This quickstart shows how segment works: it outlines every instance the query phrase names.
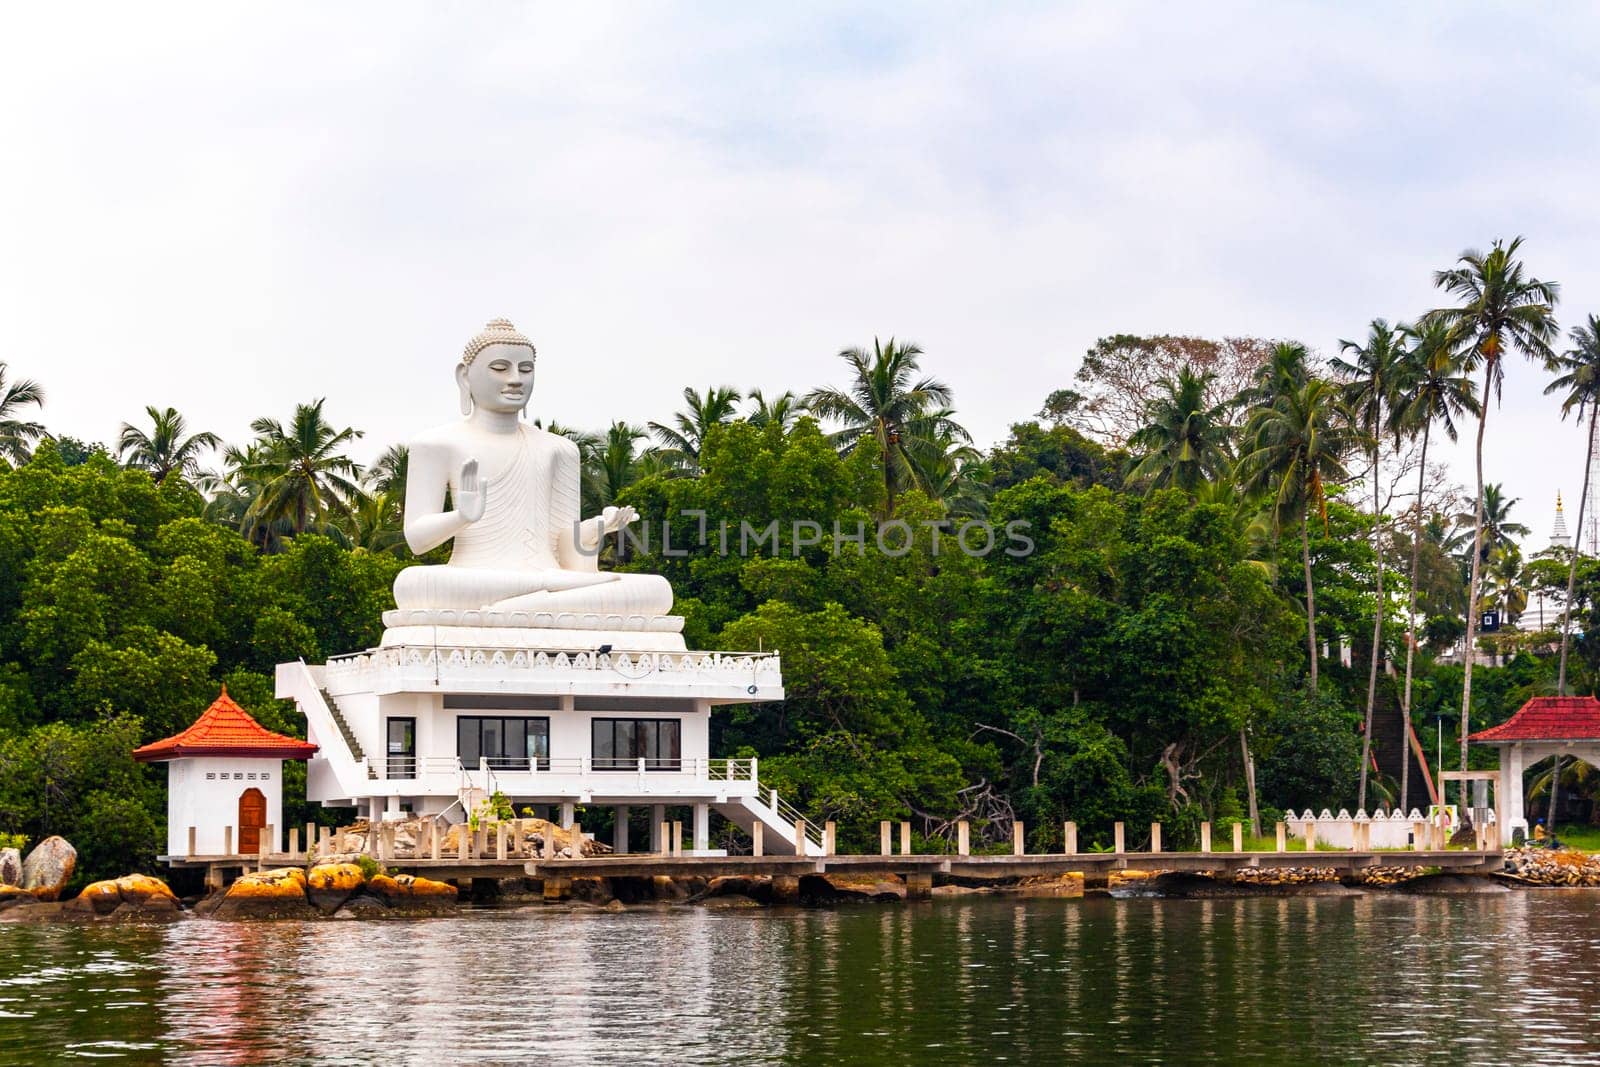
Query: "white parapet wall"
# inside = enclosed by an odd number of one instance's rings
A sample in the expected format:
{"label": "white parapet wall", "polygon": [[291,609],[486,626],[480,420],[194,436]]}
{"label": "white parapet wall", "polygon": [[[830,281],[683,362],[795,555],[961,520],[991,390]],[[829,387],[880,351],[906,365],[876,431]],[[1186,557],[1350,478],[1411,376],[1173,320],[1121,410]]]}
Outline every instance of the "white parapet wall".
{"label": "white parapet wall", "polygon": [[[1341,809],[1336,815],[1326,808],[1319,814],[1309,809],[1297,814],[1291,810],[1284,818],[1290,836],[1305,839],[1307,828],[1311,827],[1316,843],[1339,849],[1352,849],[1356,824],[1369,825],[1370,849],[1405,849],[1411,846],[1413,826],[1417,822],[1426,821],[1428,817],[1415,807],[1408,813],[1398,808],[1389,812],[1377,811],[1370,816],[1363,810],[1352,816],[1347,809]],[[1492,825],[1496,818],[1491,810],[1488,821]]]}

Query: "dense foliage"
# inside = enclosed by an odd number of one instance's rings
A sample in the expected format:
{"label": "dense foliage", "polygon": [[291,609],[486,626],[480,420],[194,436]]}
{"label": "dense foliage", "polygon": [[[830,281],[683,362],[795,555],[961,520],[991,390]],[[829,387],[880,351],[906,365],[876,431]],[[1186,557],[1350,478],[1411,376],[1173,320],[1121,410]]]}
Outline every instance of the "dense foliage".
{"label": "dense foliage", "polygon": [[[642,521],[606,549],[609,566],[667,575],[692,647],[782,651],[787,700],[720,710],[713,719],[714,753],[761,756],[763,775],[815,819],[836,819],[847,844],[875,842],[878,819],[910,819],[926,839],[973,819],[979,840],[1004,841],[1021,818],[1035,848],[1057,844],[1063,820],[1076,820],[1086,846],[1108,841],[1111,823],[1163,821],[1181,845],[1199,821],[1244,820],[1257,800],[1269,819],[1275,808],[1425,801],[1365,752],[1361,736],[1408,712],[1428,753],[1458,739],[1471,576],[1481,571],[1478,601],[1513,620],[1570,592],[1577,617],[1566,688],[1591,692],[1600,659],[1600,562],[1559,552],[1522,561],[1510,499],[1497,485],[1463,501],[1414,455],[1429,430],[1450,434],[1481,403],[1457,372],[1474,364],[1471,315],[1448,329],[1426,315],[1415,328],[1378,322],[1345,362],[1326,365],[1298,344],[1120,335],[1097,344],[1077,380],[985,454],[972,449],[947,385],[924,374],[917,346],[892,341],[843,353],[847,383],[769,398],[722,387],[685,391],[686,409],[663,421],[588,434],[560,427],[583,452],[585,507],[633,504]],[[272,665],[298,657],[311,661],[375,644],[395,573],[413,561],[398,530],[406,452],[394,447],[364,471],[347,454],[360,432],[328,422],[323,400],[301,405],[289,420],[257,419],[255,441],[227,448],[170,409],[147,408],[151,429],[123,428],[117,452],[51,435],[23,410],[44,403],[44,390],[0,367],[0,574],[0,835],[67,834],[82,850],[84,878],[152,865],[164,827],[164,772],[132,762],[130,750],[188,725],[222,685],[269,728],[301,735],[304,720],[272,696]],[[1528,695],[1557,687],[1560,612],[1485,637],[1470,700],[1471,728],[1502,720]],[[1579,347],[1557,361],[1568,410],[1591,416],[1594,374]],[[224,469],[205,471],[200,457],[216,446]],[[297,797],[303,769],[293,768],[284,793]],[[319,815],[296,805],[290,823]]]}

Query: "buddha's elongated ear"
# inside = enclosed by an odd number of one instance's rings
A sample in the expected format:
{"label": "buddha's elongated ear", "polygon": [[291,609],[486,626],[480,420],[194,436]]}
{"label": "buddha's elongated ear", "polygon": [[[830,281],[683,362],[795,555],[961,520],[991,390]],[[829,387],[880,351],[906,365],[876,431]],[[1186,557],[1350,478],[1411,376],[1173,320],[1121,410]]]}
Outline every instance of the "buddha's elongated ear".
{"label": "buddha's elongated ear", "polygon": [[468,382],[469,365],[462,363],[457,366],[455,374],[459,390],[459,406],[462,416],[471,416],[474,410],[474,404]]}

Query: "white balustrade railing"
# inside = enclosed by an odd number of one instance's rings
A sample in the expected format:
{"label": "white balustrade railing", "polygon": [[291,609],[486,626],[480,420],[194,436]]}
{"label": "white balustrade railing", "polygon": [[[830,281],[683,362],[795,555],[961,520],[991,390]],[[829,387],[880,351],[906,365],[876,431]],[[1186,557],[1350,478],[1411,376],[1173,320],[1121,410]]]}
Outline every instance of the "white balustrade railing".
{"label": "white balustrade railing", "polygon": [[397,645],[329,658],[325,668],[328,679],[339,679],[377,669],[417,668],[447,670],[468,670],[479,668],[560,673],[587,672],[614,673],[630,680],[678,674],[738,680],[747,677],[776,684],[781,675],[780,655],[775,652],[617,652],[601,654],[592,650],[543,650],[451,645],[424,646]]}

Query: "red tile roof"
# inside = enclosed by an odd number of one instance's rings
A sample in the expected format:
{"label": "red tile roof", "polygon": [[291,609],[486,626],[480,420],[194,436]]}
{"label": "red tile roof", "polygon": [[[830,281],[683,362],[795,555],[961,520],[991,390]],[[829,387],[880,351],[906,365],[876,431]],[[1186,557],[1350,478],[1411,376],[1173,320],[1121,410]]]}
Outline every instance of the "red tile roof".
{"label": "red tile roof", "polygon": [[229,697],[225,686],[216,701],[187,729],[175,735],[138,748],[133,753],[134,759],[147,762],[199,756],[251,757],[307,760],[318,750],[315,744],[269,731],[263,727]]}
{"label": "red tile roof", "polygon": [[1507,721],[1497,726],[1469,735],[1469,742],[1494,743],[1517,741],[1542,741],[1600,740],[1600,701],[1593,697],[1532,697]]}

